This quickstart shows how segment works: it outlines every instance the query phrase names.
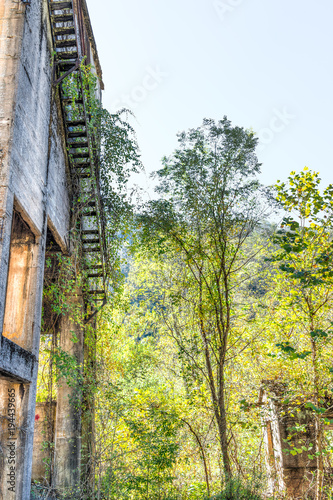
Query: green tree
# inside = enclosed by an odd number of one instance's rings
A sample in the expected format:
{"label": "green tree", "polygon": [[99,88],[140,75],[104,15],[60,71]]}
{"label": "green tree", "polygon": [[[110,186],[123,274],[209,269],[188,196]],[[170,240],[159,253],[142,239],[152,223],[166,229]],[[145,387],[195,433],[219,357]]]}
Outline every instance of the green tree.
{"label": "green tree", "polygon": [[209,387],[223,460],[225,478],[230,478],[232,473],[228,448],[226,394],[226,372],[230,339],[237,340],[237,321],[241,307],[237,293],[239,285],[249,278],[247,269],[254,256],[247,244],[249,238],[260,225],[267,211],[267,206],[262,203],[266,193],[256,178],[260,168],[255,152],[257,140],[252,132],[239,127],[233,127],[225,116],[222,121],[204,120],[202,127],[179,134],[179,147],[172,156],[163,159],[163,168],[156,173],[156,177],[160,182],[157,188],[160,199],[149,202],[144,208],[139,218],[142,240],[148,249],[155,253],[168,255],[183,266],[185,276],[182,297],[192,314],[192,326],[196,332],[196,344],[188,349],[182,348],[194,365],[202,354],[205,365],[203,375]]}
{"label": "green tree", "polygon": [[278,182],[276,187],[278,203],[287,212],[273,240],[278,248],[271,259],[277,266],[272,280],[273,288],[271,313],[275,319],[273,326],[276,332],[280,332],[281,340],[277,346],[282,356],[285,370],[288,364],[293,365],[289,371],[292,377],[295,388],[307,402],[306,406],[313,412],[316,428],[316,445],[317,467],[316,500],[321,500],[323,492],[323,473],[324,465],[323,432],[326,392],[332,387],[331,374],[332,370],[330,353],[333,337],[331,308],[333,304],[333,246],[332,235],[333,213],[333,185],[329,185],[322,193],[319,188],[320,180],[318,173],[310,171],[306,168],[300,173],[291,172],[287,183]]}

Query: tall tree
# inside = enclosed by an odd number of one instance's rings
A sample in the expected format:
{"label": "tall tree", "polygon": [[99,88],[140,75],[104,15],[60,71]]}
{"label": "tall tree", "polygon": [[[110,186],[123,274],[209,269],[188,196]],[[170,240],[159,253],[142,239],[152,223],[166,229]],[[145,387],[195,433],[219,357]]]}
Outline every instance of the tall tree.
{"label": "tall tree", "polygon": [[[301,173],[291,172],[286,184],[279,181],[276,187],[278,200],[281,207],[287,212],[274,239],[277,249],[271,260],[276,263],[275,275],[271,278],[274,288],[270,322],[274,329],[274,335],[281,335],[281,341],[277,346],[282,353],[285,365],[292,364],[292,380],[288,381],[298,395],[307,401],[306,405],[313,413],[316,432],[317,479],[316,484],[316,500],[321,500],[323,493],[323,471],[324,467],[323,428],[327,390],[332,387],[331,349],[333,340],[332,319],[333,291],[333,273],[332,269],[333,255],[332,229],[333,225],[333,184],[329,186],[321,192],[319,173],[309,171],[306,166]],[[286,373],[287,366],[283,366]]]}
{"label": "tall tree", "polygon": [[225,116],[221,121],[204,120],[201,127],[178,134],[179,146],[171,156],[163,159],[163,168],[154,174],[159,181],[157,191],[161,197],[145,205],[140,218],[142,240],[150,250],[170,255],[182,263],[187,273],[187,279],[183,297],[191,309],[200,346],[197,356],[203,355],[205,365],[205,376],[210,392],[215,419],[217,425],[226,480],[230,478],[232,473],[228,450],[226,388],[226,369],[229,363],[228,352],[230,339],[237,336],[237,317],[240,307],[237,292],[239,285],[248,278],[247,269],[254,256],[249,250],[247,243],[250,236],[260,225],[267,209],[263,202],[265,192],[257,179],[260,168],[255,152],[257,140],[252,132],[240,127],[233,127]]}

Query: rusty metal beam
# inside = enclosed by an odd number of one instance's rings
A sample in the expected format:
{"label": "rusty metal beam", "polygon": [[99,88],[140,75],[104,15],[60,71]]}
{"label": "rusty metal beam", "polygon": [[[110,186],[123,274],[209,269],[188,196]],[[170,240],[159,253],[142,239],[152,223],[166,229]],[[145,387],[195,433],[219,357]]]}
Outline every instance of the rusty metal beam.
{"label": "rusty metal beam", "polygon": [[76,64],[60,77],[52,83],[55,85],[57,85],[60,83],[68,76],[73,72],[79,68],[80,63],[79,59],[77,59]]}
{"label": "rusty metal beam", "polygon": [[107,299],[105,298],[104,297],[103,304],[98,308],[91,314],[85,319],[84,323],[86,324],[90,322],[105,306],[107,303]]}

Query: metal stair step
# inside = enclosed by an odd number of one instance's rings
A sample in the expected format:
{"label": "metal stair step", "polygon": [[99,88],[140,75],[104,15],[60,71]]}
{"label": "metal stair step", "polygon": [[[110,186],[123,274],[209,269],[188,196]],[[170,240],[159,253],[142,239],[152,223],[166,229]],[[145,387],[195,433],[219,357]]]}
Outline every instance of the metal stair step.
{"label": "metal stair step", "polygon": [[77,50],[76,38],[72,39],[62,40],[55,40],[55,42],[56,48],[60,48],[73,47]]}
{"label": "metal stair step", "polygon": [[97,212],[95,211],[92,211],[88,212],[84,212],[83,211],[82,216],[88,217],[97,216]]}
{"label": "metal stair step", "polygon": [[103,271],[102,273],[92,273],[87,275],[88,278],[102,278],[104,275]]}
{"label": "metal stair step", "polygon": [[[60,61],[56,61],[56,63],[60,69],[60,71],[64,71],[65,72],[71,69],[72,69],[75,64],[76,61],[70,62],[71,61],[61,60]],[[76,70],[73,72],[75,73],[78,71]]]}
{"label": "metal stair step", "polygon": [[56,52],[58,60],[76,60],[78,56],[78,54],[77,49],[73,51],[58,51]]}
{"label": "metal stair step", "polygon": [[99,247],[94,247],[87,249],[83,249],[83,252],[86,253],[93,253],[100,252],[101,250],[101,248]]}
{"label": "metal stair step", "polygon": [[97,295],[105,294],[105,291],[103,290],[91,290],[87,293],[92,294],[99,294]]}
{"label": "metal stair step", "polygon": [[82,243],[84,244],[88,243],[93,244],[99,243],[100,241],[100,239],[98,238],[91,238],[90,240],[88,239],[82,239]]}
{"label": "metal stair step", "polygon": [[73,26],[68,26],[64,27],[55,27],[54,30],[54,35],[57,36],[73,35],[74,34],[75,36],[75,27]]}
{"label": "metal stair step", "polygon": [[68,131],[67,134],[68,138],[78,138],[87,137],[87,132],[85,131]]}
{"label": "metal stair step", "polygon": [[90,156],[89,152],[78,152],[76,153],[70,153],[71,157],[74,159],[89,158]]}
{"label": "metal stair step", "polygon": [[50,3],[51,9],[52,11],[56,10],[71,9],[72,9],[72,2],[70,1],[64,1],[54,2],[54,1]]}
{"label": "metal stair step", "polygon": [[78,163],[74,162],[73,165],[76,169],[89,169],[90,172],[90,163]]}
{"label": "metal stair step", "polygon": [[76,120],[66,120],[66,125],[69,127],[74,126],[85,125],[86,123],[84,118]]}
{"label": "metal stair step", "polygon": [[84,235],[90,235],[99,234],[99,233],[98,229],[95,229],[91,230],[83,230],[82,233]]}
{"label": "metal stair step", "polygon": [[76,142],[68,142],[67,145],[68,145],[70,149],[83,148],[87,148],[88,146],[88,140],[84,141]]}
{"label": "metal stair step", "polygon": [[73,22],[74,18],[73,19],[73,14],[57,14],[59,15],[52,14],[51,18],[52,18],[53,23],[72,22]]}

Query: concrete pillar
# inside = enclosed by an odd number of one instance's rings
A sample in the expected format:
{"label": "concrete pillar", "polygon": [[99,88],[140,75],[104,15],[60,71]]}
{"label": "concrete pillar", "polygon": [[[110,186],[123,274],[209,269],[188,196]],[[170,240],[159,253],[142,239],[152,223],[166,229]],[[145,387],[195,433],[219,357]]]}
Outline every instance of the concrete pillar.
{"label": "concrete pillar", "polygon": [[32,472],[31,480],[43,484],[50,485],[52,480],[53,460],[53,449],[55,425],[56,407],[56,402],[50,402],[36,403],[34,432]]}
{"label": "concrete pillar", "polygon": [[95,439],[95,395],[94,386],[96,383],[96,318],[95,316],[86,327],[85,332],[84,359],[84,377],[83,400],[82,429],[82,475],[84,478],[85,490],[88,496],[93,494],[95,487],[95,463],[94,459],[96,454]]}
{"label": "concrete pillar", "polygon": [[33,336],[35,300],[37,291],[37,279],[38,269],[37,265],[38,255],[38,245],[36,241],[36,237],[18,213],[14,212],[12,224],[12,230],[10,246],[10,255],[7,281],[6,304],[4,318],[2,335],[21,347],[26,350],[31,352],[33,349]]}
{"label": "concrete pillar", "polygon": [[[1,337],[0,366],[0,392],[1,431],[0,438],[0,460],[3,464],[0,468],[0,500],[28,500],[30,496],[30,484],[32,457],[37,371],[37,360],[39,345],[39,333],[41,313],[43,272],[44,268],[45,233],[39,236],[34,234],[18,212],[14,210],[12,218],[12,225],[6,295],[3,326],[3,333]],[[11,483],[7,483],[10,476]]]}
{"label": "concrete pillar", "polygon": [[[81,425],[82,403],[82,376],[83,354],[83,329],[77,319],[73,319],[74,313],[70,311],[59,318],[58,347],[59,363],[62,367],[62,376],[59,382],[57,394],[57,403],[55,437],[55,466],[54,489],[69,499],[79,492],[80,484],[81,458]],[[78,296],[68,296],[68,306],[80,311],[83,318],[83,304],[82,297]]]}
{"label": "concrete pillar", "polygon": [[29,397],[29,391],[24,383],[17,383],[16,381],[2,378],[0,381],[0,444],[1,448],[0,459],[0,500],[17,500],[23,498],[22,483],[23,485],[25,468],[23,466],[25,459],[26,443],[29,430],[27,427],[27,409]]}

